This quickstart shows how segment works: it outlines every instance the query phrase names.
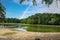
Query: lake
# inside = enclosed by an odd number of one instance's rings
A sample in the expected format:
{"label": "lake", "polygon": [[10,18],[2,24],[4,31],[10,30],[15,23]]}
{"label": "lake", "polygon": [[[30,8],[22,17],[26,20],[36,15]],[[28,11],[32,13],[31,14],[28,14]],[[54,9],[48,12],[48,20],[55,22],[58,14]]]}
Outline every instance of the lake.
{"label": "lake", "polygon": [[54,25],[21,25],[17,28],[15,28],[15,29],[23,31],[27,31],[36,32],[60,32],[60,26]]}

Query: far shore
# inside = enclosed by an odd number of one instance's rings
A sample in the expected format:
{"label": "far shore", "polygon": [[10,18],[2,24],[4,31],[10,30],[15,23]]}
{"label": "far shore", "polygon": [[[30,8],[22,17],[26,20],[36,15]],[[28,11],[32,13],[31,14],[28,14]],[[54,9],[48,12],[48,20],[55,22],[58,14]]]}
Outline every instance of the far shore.
{"label": "far shore", "polygon": [[18,23],[0,23],[0,25],[38,25],[49,26],[60,26],[60,25],[50,25],[38,24],[30,24]]}

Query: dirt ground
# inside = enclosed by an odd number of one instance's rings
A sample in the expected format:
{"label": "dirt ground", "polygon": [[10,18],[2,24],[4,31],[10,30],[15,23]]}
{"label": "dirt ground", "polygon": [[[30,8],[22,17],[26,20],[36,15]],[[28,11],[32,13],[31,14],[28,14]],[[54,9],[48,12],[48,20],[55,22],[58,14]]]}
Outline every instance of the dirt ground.
{"label": "dirt ground", "polygon": [[53,33],[49,32],[51,33],[47,32],[49,33],[37,32],[30,32],[18,31],[13,31],[9,29],[0,29],[0,40],[60,40],[60,32],[55,32]]}

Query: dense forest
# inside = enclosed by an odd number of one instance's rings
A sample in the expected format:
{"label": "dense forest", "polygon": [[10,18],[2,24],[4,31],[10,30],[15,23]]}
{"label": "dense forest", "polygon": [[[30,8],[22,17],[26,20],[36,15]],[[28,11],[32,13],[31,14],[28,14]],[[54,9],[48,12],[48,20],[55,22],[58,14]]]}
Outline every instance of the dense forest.
{"label": "dense forest", "polygon": [[[24,19],[12,18],[6,18],[4,19],[4,23],[17,23],[30,24],[37,24],[50,25],[60,25],[60,14],[58,13],[36,13],[35,15],[29,16],[29,17]],[[1,21],[0,23],[2,23]]]}
{"label": "dense forest", "polygon": [[30,24],[38,24],[51,25],[60,25],[60,14],[58,13],[37,13],[37,14],[27,17],[29,18],[21,19],[21,23]]}
{"label": "dense forest", "polygon": [[5,18],[5,23],[20,23],[20,19],[16,18]]}
{"label": "dense forest", "polygon": [[20,19],[16,18],[5,18],[3,22],[0,22],[1,23],[20,23]]}

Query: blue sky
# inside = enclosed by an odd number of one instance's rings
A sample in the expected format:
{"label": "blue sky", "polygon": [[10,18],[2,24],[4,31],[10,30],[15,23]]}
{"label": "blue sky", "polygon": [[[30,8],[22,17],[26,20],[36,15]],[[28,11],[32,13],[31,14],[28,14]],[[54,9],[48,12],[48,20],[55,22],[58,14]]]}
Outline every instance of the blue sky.
{"label": "blue sky", "polygon": [[[24,4],[19,4],[19,0],[2,0],[2,3],[6,9],[6,17],[13,18],[19,18],[20,19],[25,18],[29,16],[34,15],[36,13],[41,13],[45,12],[54,13],[58,13],[56,12],[60,13],[59,9],[60,11],[60,5],[59,5],[58,9],[55,4],[57,3],[53,2],[52,5],[50,5],[49,9],[45,4],[41,4],[41,1],[40,3],[41,0],[37,1],[38,6],[37,4],[37,6],[33,6],[32,2],[31,1],[29,2],[25,1],[25,2],[22,3]],[[60,2],[58,3],[60,4]],[[53,8],[52,6],[53,4]]]}
{"label": "blue sky", "polygon": [[7,0],[7,1],[2,0],[2,3],[6,9],[6,17],[10,17],[11,19],[11,17],[16,18],[14,17],[19,18],[19,16],[21,16],[23,12],[28,6],[29,5],[19,5],[11,0]]}

